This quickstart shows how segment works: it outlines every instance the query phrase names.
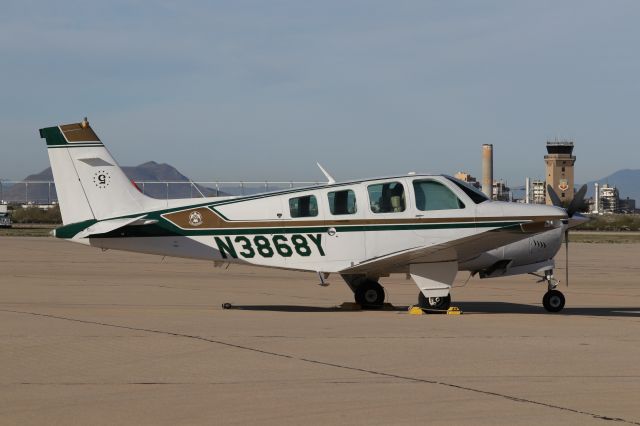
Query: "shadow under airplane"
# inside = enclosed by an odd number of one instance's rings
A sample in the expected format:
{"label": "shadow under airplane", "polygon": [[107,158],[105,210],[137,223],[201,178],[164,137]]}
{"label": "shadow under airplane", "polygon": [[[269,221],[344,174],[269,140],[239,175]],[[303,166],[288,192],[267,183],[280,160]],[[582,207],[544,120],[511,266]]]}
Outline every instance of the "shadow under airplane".
{"label": "shadow under airplane", "polygon": [[[475,314],[503,314],[507,313],[514,314],[537,314],[550,315],[541,306],[504,302],[459,302],[456,304],[464,313]],[[565,306],[561,312],[552,315],[586,316],[627,317],[640,317],[640,307],[577,307]]]}
{"label": "shadow under airplane", "polygon": [[[504,302],[459,302],[454,304],[465,314],[526,314],[549,315],[541,306]],[[611,317],[640,317],[640,307],[565,307],[561,312],[551,315],[564,316],[588,316]],[[351,309],[338,306],[329,307],[313,306],[281,305],[231,305],[228,309],[255,311],[294,312],[357,312],[361,309]],[[395,312],[406,312],[409,306],[387,306],[381,310]],[[375,311],[377,309],[366,309]]]}
{"label": "shadow under airplane", "polygon": [[381,311],[406,312],[408,308],[407,306],[391,306],[387,304],[384,307],[363,309],[359,308],[347,308],[339,306],[326,307],[318,306],[281,305],[232,305],[224,309],[246,310],[253,311],[293,312],[356,312],[364,310],[369,311]]}

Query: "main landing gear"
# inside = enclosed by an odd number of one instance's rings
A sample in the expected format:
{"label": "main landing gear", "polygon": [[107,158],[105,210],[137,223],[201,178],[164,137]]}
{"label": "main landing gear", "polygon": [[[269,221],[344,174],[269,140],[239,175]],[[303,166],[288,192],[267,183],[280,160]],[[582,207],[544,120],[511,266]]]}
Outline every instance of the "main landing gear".
{"label": "main landing gear", "polygon": [[354,294],[355,303],[366,309],[382,308],[385,300],[385,290],[379,283],[376,277],[368,277],[364,275],[355,275],[344,274],[346,275],[341,275]]}
{"label": "main landing gear", "polygon": [[540,281],[546,281],[548,286],[548,290],[545,294],[542,301],[544,308],[549,312],[553,312],[553,313],[561,311],[565,305],[565,298],[563,294],[559,291],[555,289],[558,284],[558,280],[555,279],[553,275],[553,270],[546,270],[544,278]]}
{"label": "main landing gear", "polygon": [[385,293],[384,289],[377,281],[371,280],[365,280],[356,287],[354,292],[355,302],[365,308],[378,308],[383,306],[385,298]]}

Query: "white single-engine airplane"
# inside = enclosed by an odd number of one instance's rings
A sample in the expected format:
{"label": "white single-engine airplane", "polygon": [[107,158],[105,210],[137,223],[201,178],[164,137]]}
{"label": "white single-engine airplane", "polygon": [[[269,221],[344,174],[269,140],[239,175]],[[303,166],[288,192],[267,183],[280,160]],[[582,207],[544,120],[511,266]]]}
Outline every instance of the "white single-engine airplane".
{"label": "white single-engine airplane", "polygon": [[329,181],[326,185],[246,196],[164,200],[146,197],[126,176],[85,119],[81,122],[40,129],[40,135],[46,141],[64,225],[54,231],[56,237],[96,247],[179,257],[316,272],[322,284],[330,272],[340,274],[354,293],[356,302],[369,308],[383,305],[385,292],[378,279],[393,273],[409,273],[419,289],[418,305],[425,308],[447,309],[451,304],[450,291],[457,271],[477,272],[481,278],[529,273],[540,276],[549,286],[542,303],[549,312],[558,312],[564,307],[564,296],[555,288],[559,282],[553,277],[554,257],[561,245],[563,232],[584,220],[570,208],[489,201],[483,193],[450,176],[414,174],[337,183],[323,170]]}

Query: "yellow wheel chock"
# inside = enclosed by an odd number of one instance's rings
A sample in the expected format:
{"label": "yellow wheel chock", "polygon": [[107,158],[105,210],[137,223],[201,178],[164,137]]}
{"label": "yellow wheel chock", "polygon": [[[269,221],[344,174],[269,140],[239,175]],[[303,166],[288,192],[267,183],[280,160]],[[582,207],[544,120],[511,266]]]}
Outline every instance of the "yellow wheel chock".
{"label": "yellow wheel chock", "polygon": [[432,309],[422,308],[418,306],[411,306],[407,312],[411,315],[415,315],[436,314],[457,315],[461,315],[462,311],[457,307],[451,307],[447,310],[438,310]]}

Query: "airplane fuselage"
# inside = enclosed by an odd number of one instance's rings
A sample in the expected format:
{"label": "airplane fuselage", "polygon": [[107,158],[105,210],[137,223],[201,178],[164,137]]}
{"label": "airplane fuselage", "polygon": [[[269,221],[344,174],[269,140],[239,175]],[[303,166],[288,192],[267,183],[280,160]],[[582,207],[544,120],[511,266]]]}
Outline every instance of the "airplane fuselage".
{"label": "airplane fuselage", "polygon": [[[484,201],[476,203],[452,180],[438,175],[413,175],[321,186],[240,197],[185,200],[183,205],[146,212],[145,219],[155,223],[129,226],[86,238],[75,238],[61,229],[57,235],[105,249],[115,249],[233,263],[246,263],[262,266],[333,273],[358,265],[368,260],[380,258],[411,248],[434,246],[456,239],[486,235],[493,237],[491,231],[512,228],[518,232],[523,224],[544,222],[551,230],[523,240],[519,232],[505,233],[499,238],[479,238],[457,249],[459,270],[481,271],[504,259],[515,259],[514,266],[550,261],[558,250],[561,239],[559,222],[564,216],[562,211],[553,207],[535,206],[535,215],[529,205]],[[443,201],[441,205],[423,205],[415,192],[425,185],[458,200]],[[377,206],[382,200],[380,188],[400,186],[403,192],[398,206]],[[407,272],[407,264],[394,267],[389,272]],[[336,197],[344,198],[340,209],[336,211]],[[309,203],[303,209],[291,203]]]}

